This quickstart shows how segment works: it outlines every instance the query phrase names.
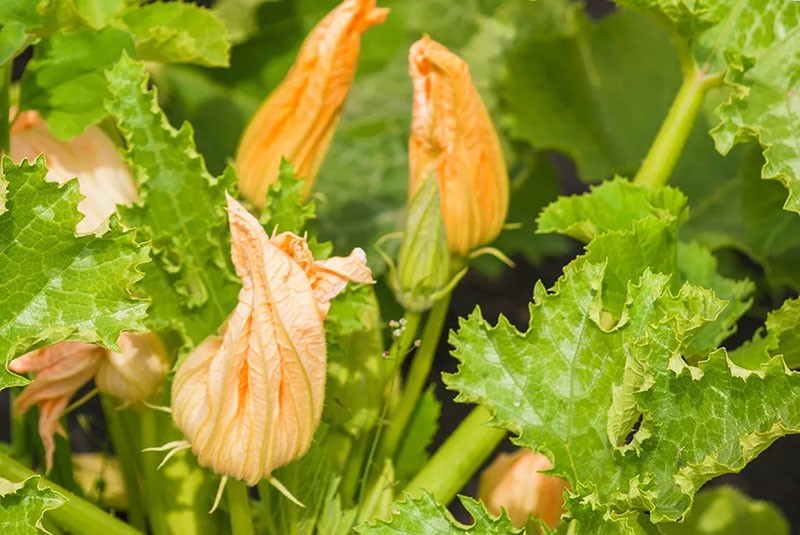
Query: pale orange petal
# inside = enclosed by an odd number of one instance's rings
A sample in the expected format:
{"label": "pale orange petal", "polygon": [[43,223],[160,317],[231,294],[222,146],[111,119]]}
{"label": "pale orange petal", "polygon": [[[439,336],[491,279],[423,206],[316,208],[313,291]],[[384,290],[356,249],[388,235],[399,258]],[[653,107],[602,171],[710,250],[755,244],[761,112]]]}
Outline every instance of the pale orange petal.
{"label": "pale orange petal", "polygon": [[298,176],[306,179],[306,192],[310,189],[332,138],[341,111],[355,75],[361,36],[371,26],[381,23],[388,14],[388,9],[376,8],[376,0],[345,0],[328,14],[308,35],[290,72],[262,105],[248,125],[241,139],[236,159],[236,165],[240,180],[240,189],[247,198],[258,207],[263,207],[268,186],[275,181],[278,175],[281,158],[285,157],[294,165]]}
{"label": "pale orange petal", "polygon": [[118,204],[129,205],[138,199],[135,183],[116,146],[100,128],[91,126],[81,135],[69,140],[60,140],[51,133],[43,119],[34,111],[21,112],[11,130],[10,143],[10,155],[14,161],[35,160],[40,154],[44,154],[48,170],[46,180],[60,184],[77,177],[81,194],[85,197],[78,203],[78,209],[85,218],[78,224],[76,230],[80,233],[92,232],[114,212]]}
{"label": "pale orange petal", "polygon": [[300,265],[281,249],[272,244],[257,220],[235,201],[228,198],[232,248],[231,256],[242,283],[238,304],[223,328],[220,337],[211,338],[198,347],[178,369],[173,386],[173,416],[177,425],[186,435],[201,465],[252,484],[265,477],[274,469],[300,456],[307,450],[321,415],[324,392],[326,359],[324,331],[321,317],[309,281]]}
{"label": "pale orange petal", "polygon": [[95,377],[98,390],[129,402],[147,401],[154,396],[164,382],[169,366],[164,347],[157,335],[153,333],[122,333],[117,340],[121,352],[108,352],[107,357],[101,361]]}
{"label": "pale orange petal", "polygon": [[69,401],[82,386],[91,379],[107,351],[95,345],[78,342],[63,342],[58,344],[40,349],[17,358],[10,362],[8,368],[15,373],[35,373],[33,381],[25,387],[15,402],[14,410],[18,413],[24,413],[34,405],[39,405],[40,411],[39,432],[45,448],[47,469],[51,468],[54,449],[53,434],[57,431],[62,431],[58,421]]}
{"label": "pale orange petal", "polygon": [[409,67],[413,88],[412,130],[409,142],[409,198],[413,198],[424,180],[434,176],[438,179],[442,216],[451,253],[462,255],[493,240],[502,228],[508,205],[508,178],[500,143],[485,106],[472,81],[468,66],[464,61],[445,47],[426,36],[411,46],[409,57]]}
{"label": "pale orange petal", "polygon": [[564,510],[563,492],[567,485],[566,481],[558,477],[547,475],[540,472],[552,469],[552,463],[545,455],[525,449],[520,449],[512,454],[501,453],[481,475],[479,486],[478,495],[491,513],[499,515],[502,508],[506,510],[513,525],[518,528],[524,527],[531,515],[541,519],[552,528],[557,525]]}

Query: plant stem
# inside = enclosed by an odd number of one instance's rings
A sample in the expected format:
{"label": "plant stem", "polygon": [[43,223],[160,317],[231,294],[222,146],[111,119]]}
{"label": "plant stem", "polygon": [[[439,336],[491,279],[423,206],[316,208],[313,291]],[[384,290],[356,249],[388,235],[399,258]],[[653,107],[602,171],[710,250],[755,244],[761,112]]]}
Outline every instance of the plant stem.
{"label": "plant stem", "polygon": [[[399,336],[395,338],[389,352],[389,361],[394,363],[394,371],[391,375],[390,381],[397,381],[397,375],[401,368],[402,362],[413,343],[421,318],[420,313],[406,311],[404,316],[405,324]],[[391,393],[387,392],[381,411],[378,425],[364,466],[356,502],[361,506],[370,478],[370,473],[381,437],[383,426],[391,399]]]}
{"label": "plant stem", "polygon": [[130,523],[138,529],[144,531],[146,527],[142,492],[139,479],[139,453],[131,437],[125,431],[125,427],[121,420],[119,411],[114,407],[115,401],[105,396],[101,396],[101,401],[110,439],[122,472],[128,504],[127,517]]}
{"label": "plant stem", "polygon": [[417,496],[424,489],[431,493],[443,504],[448,504],[456,494],[471,478],[496,447],[507,435],[507,430],[489,427],[486,425],[490,417],[488,411],[481,406],[476,406],[444,443],[404,490],[413,496]]}
{"label": "plant stem", "polygon": [[[117,535],[136,535],[142,533],[126,523],[109,514],[87,501],[46,479],[41,477],[39,481],[39,488],[46,487],[64,496],[67,500],[62,506],[47,512],[48,517],[64,529],[77,535],[93,535],[99,533],[107,533]],[[0,476],[13,482],[17,482],[40,475],[15,461],[5,454],[0,453]]]}
{"label": "plant stem", "polygon": [[12,74],[13,60],[9,59],[4,65],[0,66],[0,154],[7,154],[10,150],[10,128],[9,119],[11,78]]}
{"label": "plant stem", "polygon": [[666,184],[682,152],[700,109],[707,90],[720,84],[722,80],[720,75],[708,75],[705,70],[694,67],[684,73],[684,80],[656,137],[649,151],[633,181],[635,184],[651,187],[658,187]]}
{"label": "plant stem", "polygon": [[410,419],[413,414],[430,372],[446,318],[449,307],[452,291],[448,293],[435,302],[428,316],[422,336],[420,347],[414,357],[399,404],[389,423],[380,451],[379,458],[393,457],[406,429]]}
{"label": "plant stem", "polygon": [[231,529],[233,535],[253,535],[254,531],[247,487],[243,482],[232,479],[229,479],[225,490],[229,509]]}
{"label": "plant stem", "polygon": [[[145,498],[147,506],[147,510],[151,531],[155,535],[168,535],[170,531],[167,524],[165,505],[161,490],[161,483],[159,479],[158,470],[159,457],[153,453],[146,453],[142,457],[144,480]],[[155,412],[152,408],[140,412],[140,431],[142,448],[162,446],[158,441]]]}

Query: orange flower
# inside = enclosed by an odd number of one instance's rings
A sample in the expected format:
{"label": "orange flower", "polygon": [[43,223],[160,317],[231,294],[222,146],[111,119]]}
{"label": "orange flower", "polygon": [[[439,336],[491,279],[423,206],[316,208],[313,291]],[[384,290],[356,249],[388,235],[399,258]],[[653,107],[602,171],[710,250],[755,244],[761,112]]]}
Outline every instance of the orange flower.
{"label": "orange flower", "polygon": [[231,257],[242,284],[238,304],[221,329],[220,336],[209,337],[189,355],[177,371],[172,389],[173,419],[187,437],[201,465],[210,467],[217,472],[254,484],[271,473],[273,469],[296,459],[307,451],[321,416],[326,378],[326,352],[323,322],[331,299],[342,290],[347,281],[372,283],[363,252],[358,248],[348,257],[315,262],[304,239],[290,233],[284,233],[270,239],[256,219],[229,196],[228,205],[231,234]]}
{"label": "orange flower", "polygon": [[9,363],[8,369],[19,374],[36,372],[33,382],[25,388],[15,402],[14,409],[16,413],[22,414],[35,405],[39,406],[40,413],[39,424],[39,433],[44,446],[47,471],[52,467],[55,445],[53,437],[56,432],[65,436],[65,432],[59,421],[69,401],[85,383],[91,379],[104,356],[105,350],[95,345],[79,342],[64,342],[40,349],[17,358]]}
{"label": "orange flower", "polygon": [[508,177],[499,140],[483,101],[473,83],[466,63],[442,45],[425,36],[410,48],[409,62],[413,88],[412,130],[409,145],[409,198],[413,199],[423,182],[434,177],[438,180],[441,209],[450,252],[462,256],[476,248],[492,241],[500,232],[506,215],[508,204]]}
{"label": "orange flower", "polygon": [[281,160],[283,156],[294,165],[298,176],[306,179],[305,192],[309,191],[325,156],[355,74],[361,35],[372,26],[383,22],[389,10],[375,7],[376,0],[345,0],[329,13],[308,35],[290,72],[260,107],[248,125],[241,139],[236,159],[240,190],[255,206],[264,207],[268,186],[277,179]]}
{"label": "orange flower", "polygon": [[111,352],[99,346],[82,342],[63,342],[28,353],[11,361],[8,367],[12,371],[20,374],[35,372],[34,380],[25,387],[15,403],[14,410],[20,415],[36,404],[40,409],[39,432],[45,451],[47,469],[51,469],[55,446],[53,435],[57,432],[65,435],[64,430],[59,421],[70,400],[82,386],[95,376],[98,390],[130,402],[148,400],[154,395],[165,379],[168,369],[167,359],[163,347],[157,337],[152,334],[122,333],[117,341],[122,353]]}
{"label": "orange flower", "polygon": [[567,484],[563,479],[543,474],[540,472],[552,469],[552,463],[545,455],[525,449],[521,449],[512,454],[501,453],[483,473],[479,483],[478,496],[492,514],[499,515],[502,507],[506,510],[513,525],[517,528],[524,528],[530,516],[542,519],[552,529],[558,524],[563,513],[563,491]]}
{"label": "orange flower", "polygon": [[53,135],[37,112],[26,111],[19,114],[10,131],[10,157],[18,162],[26,158],[32,162],[40,154],[44,154],[48,168],[46,180],[60,184],[77,177],[80,191],[84,197],[78,204],[78,209],[85,216],[75,229],[80,233],[92,232],[114,212],[117,204],[129,205],[138,199],[136,186],[130,173],[120,156],[117,148],[103,131],[93,126],[86,129],[85,133],[70,140],[60,140]]}

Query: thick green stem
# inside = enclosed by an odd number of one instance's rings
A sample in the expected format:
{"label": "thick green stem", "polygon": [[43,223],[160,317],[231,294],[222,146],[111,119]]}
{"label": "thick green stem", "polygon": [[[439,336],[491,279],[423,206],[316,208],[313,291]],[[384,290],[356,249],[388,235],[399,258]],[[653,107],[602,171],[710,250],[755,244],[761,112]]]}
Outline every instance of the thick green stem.
{"label": "thick green stem", "polygon": [[121,421],[120,414],[114,405],[120,403],[106,396],[101,396],[101,400],[110,438],[122,472],[128,504],[127,516],[130,523],[138,529],[142,530],[146,529],[142,491],[140,483],[140,462],[139,452],[132,438]]}
{"label": "thick green stem", "polygon": [[490,418],[488,411],[480,406],[476,406],[444,443],[404,490],[416,497],[424,489],[430,492],[443,504],[449,503],[460,489],[466,484],[507,434],[506,430],[488,427],[487,423]]}
{"label": "thick green stem", "polygon": [[[136,535],[142,533],[87,501],[76,496],[72,493],[42,477],[39,482],[39,488],[46,487],[64,496],[67,500],[63,505],[47,513],[49,518],[67,531],[77,535],[93,535],[99,533],[106,533],[118,535]],[[0,452],[0,476],[13,482],[19,482],[39,475]]]}
{"label": "thick green stem", "polygon": [[[160,456],[152,452],[144,453],[142,458],[144,481],[145,498],[151,531],[154,535],[168,535],[170,531],[166,519],[166,512],[164,500],[161,491],[162,487],[158,472],[158,467]],[[161,446],[158,439],[155,412],[152,408],[140,412],[140,425],[141,445],[143,449]]]}
{"label": "thick green stem", "polygon": [[659,187],[667,183],[680,156],[700,110],[703,100],[708,89],[721,84],[721,78],[717,75],[709,76],[705,71],[693,68],[684,74],[684,80],[656,137],[647,155],[633,181],[635,184],[651,187]]}
{"label": "thick green stem", "polygon": [[430,372],[446,318],[452,292],[448,293],[435,302],[428,316],[423,332],[420,346],[415,355],[398,405],[388,426],[380,451],[379,458],[393,457],[404,434],[409,421],[413,414]]}
{"label": "thick green stem", "polygon": [[231,530],[233,535],[253,535],[254,531],[247,487],[243,482],[231,479],[229,479],[225,490],[227,497],[230,518]]}
{"label": "thick green stem", "polygon": [[11,75],[12,73],[13,61],[9,60],[4,64],[0,66],[0,154],[8,153],[10,149],[10,127],[9,120]]}

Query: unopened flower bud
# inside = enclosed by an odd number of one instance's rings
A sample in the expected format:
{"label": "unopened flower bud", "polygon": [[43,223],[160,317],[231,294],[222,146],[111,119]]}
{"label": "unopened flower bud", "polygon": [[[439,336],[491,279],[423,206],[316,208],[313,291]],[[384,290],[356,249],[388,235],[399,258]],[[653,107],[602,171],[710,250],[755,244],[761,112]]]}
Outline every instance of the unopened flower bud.
{"label": "unopened flower bud", "polygon": [[321,416],[326,380],[326,349],[323,323],[330,301],[349,281],[372,283],[363,252],[358,248],[348,257],[315,262],[304,239],[290,233],[284,233],[270,239],[257,220],[232,198],[227,198],[231,233],[231,258],[242,283],[238,304],[221,329],[220,336],[209,337],[189,355],[177,370],[172,389],[173,420],[186,436],[201,465],[210,467],[217,472],[253,484],[266,477],[276,468],[297,458],[307,451]]}
{"label": "unopened flower bud", "polygon": [[506,510],[513,525],[517,528],[523,528],[531,516],[541,519],[551,528],[557,525],[564,511],[563,491],[567,485],[566,481],[558,477],[546,475],[540,472],[552,469],[552,464],[545,455],[525,449],[521,449],[512,454],[501,453],[482,474],[479,483],[478,496],[492,514],[499,515],[502,508]]}
{"label": "unopened flower bud", "polygon": [[437,186],[435,180],[429,179],[423,183],[410,204],[397,266],[389,261],[389,283],[398,301],[406,310],[422,312],[430,308],[434,302],[457,282],[464,273],[454,273],[441,215]]}
{"label": "unopened flower bud", "polygon": [[294,165],[298,177],[304,178],[306,193],[310,190],[333,136],[341,111],[354,78],[360,47],[361,35],[369,28],[384,21],[388,13],[387,9],[376,7],[376,0],[345,0],[320,21],[307,37],[292,68],[286,77],[261,106],[248,125],[241,139],[236,158],[236,166],[240,181],[239,189],[257,207],[264,207],[268,186],[278,178],[281,159],[285,158]]}
{"label": "unopened flower bud", "polygon": [[153,397],[164,382],[169,366],[165,350],[158,336],[152,333],[122,333],[118,339],[120,352],[107,352],[106,358],[101,361],[95,377],[98,390],[129,402],[148,401]]}
{"label": "unopened flower bud", "polygon": [[114,212],[118,204],[129,205],[138,199],[135,183],[116,146],[102,130],[94,126],[89,126],[83,134],[69,140],[60,140],[51,133],[43,119],[34,111],[20,112],[10,131],[10,157],[17,162],[26,159],[35,160],[40,154],[44,154],[48,170],[45,180],[61,184],[77,177],[80,191],[84,198],[78,204],[78,209],[85,217],[76,227],[78,233],[92,233]]}
{"label": "unopened flower bud", "polygon": [[425,36],[410,48],[409,64],[413,87],[412,130],[409,145],[409,198],[413,199],[426,181],[435,179],[438,183],[441,212],[450,253],[463,257],[473,250],[492,241],[501,231],[507,212],[509,191],[507,172],[499,140],[486,108],[472,81],[467,64],[444,46]]}

